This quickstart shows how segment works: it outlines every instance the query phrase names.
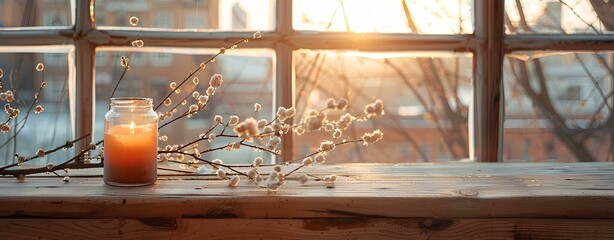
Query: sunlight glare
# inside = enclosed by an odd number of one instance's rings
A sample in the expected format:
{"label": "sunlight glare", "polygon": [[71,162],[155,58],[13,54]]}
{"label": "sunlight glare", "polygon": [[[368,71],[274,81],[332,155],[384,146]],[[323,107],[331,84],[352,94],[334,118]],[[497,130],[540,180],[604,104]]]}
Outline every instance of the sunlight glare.
{"label": "sunlight glare", "polygon": [[[364,33],[369,32],[398,33],[417,32],[410,29],[403,5],[403,0],[383,0],[379,1],[365,0],[344,0],[340,1],[322,0],[302,0],[295,2],[294,13],[294,25],[297,30],[305,30],[328,31]],[[458,33],[464,33],[472,30],[471,16],[469,1],[464,0],[460,2],[456,1],[428,1],[404,0],[419,33],[435,34]]]}

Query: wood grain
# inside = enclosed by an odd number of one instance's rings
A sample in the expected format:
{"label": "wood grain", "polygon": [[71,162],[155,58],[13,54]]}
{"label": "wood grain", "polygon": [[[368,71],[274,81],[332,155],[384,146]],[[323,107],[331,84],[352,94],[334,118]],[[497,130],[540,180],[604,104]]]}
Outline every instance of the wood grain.
{"label": "wood grain", "polygon": [[182,219],[160,218],[158,219],[100,219],[96,220],[58,219],[36,219],[0,220],[0,239],[37,239],[41,237],[45,239],[224,239],[232,238],[239,239],[411,239],[610,239],[614,236],[614,220],[540,219],[424,219],[416,218],[398,219],[366,218],[320,219],[224,219],[219,220],[205,219]]}
{"label": "wood grain", "polygon": [[260,189],[243,180],[237,188],[227,187],[227,181],[213,181],[211,176],[162,176],[156,185],[134,188],[119,188],[104,185],[100,177],[73,177],[71,183],[62,183],[61,179],[48,177],[31,177],[21,184],[12,178],[0,178],[0,217],[7,218],[232,218],[262,219],[267,218],[352,218],[358,217],[381,218],[414,218],[419,217],[452,218],[594,218],[614,219],[614,165],[606,163],[534,164],[455,163],[451,164],[409,164],[403,165],[355,164],[311,167],[307,171],[324,175],[334,173],[340,176],[334,188],[327,187],[323,183],[311,181],[304,185],[291,180],[276,194],[267,194],[266,190]]}

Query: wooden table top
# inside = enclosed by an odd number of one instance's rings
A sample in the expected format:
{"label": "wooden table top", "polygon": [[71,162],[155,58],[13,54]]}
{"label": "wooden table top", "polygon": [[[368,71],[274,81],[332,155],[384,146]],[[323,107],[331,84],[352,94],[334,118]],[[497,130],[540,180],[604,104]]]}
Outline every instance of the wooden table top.
{"label": "wooden table top", "polygon": [[11,177],[0,177],[0,216],[4,218],[176,218],[297,218],[360,217],[389,218],[443,217],[450,218],[487,218],[494,217],[519,218],[614,218],[614,164],[608,163],[440,163],[436,164],[356,164],[322,165],[308,168],[303,171],[319,175],[338,174],[338,179],[333,188],[320,181],[310,181],[303,185],[294,180],[288,180],[277,193],[271,194],[243,178],[238,187],[227,187],[227,181],[215,180],[213,176],[175,175],[161,175],[155,185],[126,188],[106,186],[97,172],[71,170],[71,182],[65,183],[56,176],[30,176],[22,183]]}

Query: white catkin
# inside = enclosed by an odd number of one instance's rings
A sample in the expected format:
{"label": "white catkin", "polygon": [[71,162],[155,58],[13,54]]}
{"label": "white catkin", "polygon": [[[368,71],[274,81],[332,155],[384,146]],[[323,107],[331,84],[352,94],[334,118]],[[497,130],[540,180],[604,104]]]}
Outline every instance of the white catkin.
{"label": "white catkin", "polygon": [[259,157],[256,157],[253,162],[253,166],[256,167],[260,167],[260,166],[263,162],[263,158]]}
{"label": "white catkin", "polygon": [[240,180],[240,177],[235,175],[236,176],[232,176],[229,181],[229,186],[234,187],[235,187],[239,184]]}
{"label": "white catkin", "polygon": [[216,172],[217,175],[219,179],[224,179],[226,178],[226,174],[222,169],[218,169]]}

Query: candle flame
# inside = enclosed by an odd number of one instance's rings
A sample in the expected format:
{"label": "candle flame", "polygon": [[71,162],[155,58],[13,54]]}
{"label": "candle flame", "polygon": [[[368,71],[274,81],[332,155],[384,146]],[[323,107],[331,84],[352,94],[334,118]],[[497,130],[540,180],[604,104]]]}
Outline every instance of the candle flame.
{"label": "candle flame", "polygon": [[134,135],[135,131],[135,123],[132,121],[131,120],[130,127],[130,134],[133,135]]}

